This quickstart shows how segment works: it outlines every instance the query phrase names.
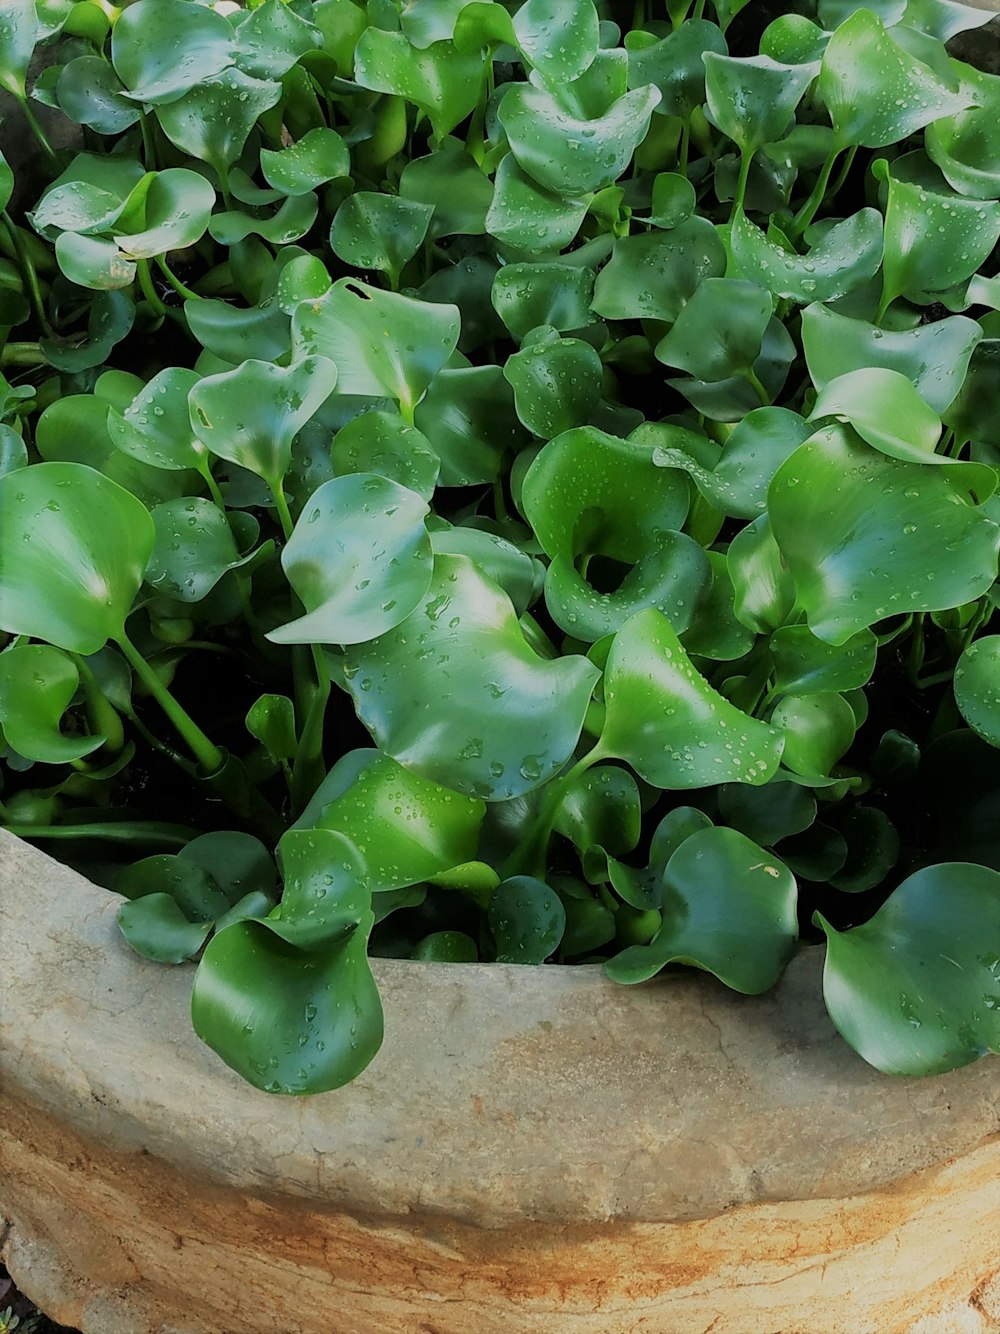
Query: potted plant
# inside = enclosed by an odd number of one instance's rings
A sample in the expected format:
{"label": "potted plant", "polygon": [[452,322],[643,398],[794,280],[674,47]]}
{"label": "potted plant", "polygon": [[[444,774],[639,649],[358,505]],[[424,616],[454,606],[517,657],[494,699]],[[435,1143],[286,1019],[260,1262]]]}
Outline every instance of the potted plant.
{"label": "potted plant", "polygon": [[[671,1026],[670,996],[729,1009],[712,977],[741,995],[794,995],[812,977],[840,1034],[874,1068],[864,1087],[923,1097],[883,1076],[942,1075],[1000,1048],[1000,862],[991,815],[1000,799],[1000,635],[994,634],[1000,525],[992,396],[997,376],[1000,80],[950,56],[945,42],[990,17],[957,3],[820,4],[774,18],[753,4],[515,4],[323,0],[210,6],[179,0],[41,5],[18,1],[0,20],[0,80],[37,138],[45,174],[0,228],[3,352],[0,501],[0,696],[6,829],[50,849],[119,899],[52,870],[69,902],[109,905],[137,954],[168,965],[197,959],[191,1007],[195,1033],[250,1084],[274,1094],[344,1091],[326,1105],[339,1126],[383,1040],[383,997],[400,977],[439,995],[517,985],[527,997],[599,995],[611,1011]],[[498,1227],[567,1217],[503,1193],[502,1207],[467,1206],[461,1252],[478,1209]],[[715,1177],[683,1204],[622,1211],[663,1226],[724,1205]],[[964,1301],[998,1256],[963,1240],[948,1280]],[[985,1066],[948,1081],[975,1105],[959,1149],[982,1151]],[[33,101],[80,126],[79,151],[53,149]],[[368,1209],[413,1198],[412,1183],[361,1196]],[[124,991],[153,970],[108,953]],[[195,1063],[216,1094],[229,1078],[205,1051]],[[948,1149],[931,1136],[909,1169],[929,1170]],[[399,962],[497,963],[498,969],[425,969]],[[617,1212],[590,1200],[573,1223]],[[665,974],[671,987],[615,991]],[[743,1181],[729,1201],[768,1195]],[[28,92],[36,47],[48,62]],[[160,980],[174,996],[189,973]],[[17,848],[12,877],[35,855]]]}

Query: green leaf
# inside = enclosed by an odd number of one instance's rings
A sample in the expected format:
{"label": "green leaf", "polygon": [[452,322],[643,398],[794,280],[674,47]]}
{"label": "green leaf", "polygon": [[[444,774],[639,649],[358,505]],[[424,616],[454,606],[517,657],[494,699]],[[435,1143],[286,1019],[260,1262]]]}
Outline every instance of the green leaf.
{"label": "green leaf", "polygon": [[738,145],[742,154],[752,154],[764,144],[781,139],[793,120],[797,106],[816,73],[815,65],[785,65],[764,56],[738,58],[710,51],[705,54],[706,101],[711,121]]}
{"label": "green leaf", "polygon": [[414,960],[442,963],[476,963],[479,958],[478,949],[474,940],[465,933],[456,931],[443,931],[430,934],[419,941],[411,953],[410,958]]}
{"label": "green leaf", "polygon": [[335,254],[346,263],[362,269],[376,269],[388,274],[394,289],[398,284],[400,272],[408,261],[417,253],[424,241],[433,212],[431,205],[369,191],[362,191],[348,197],[338,208],[330,230],[330,245]]}
{"label": "green leaf", "polygon": [[394,397],[410,414],[435,375],[445,366],[456,348],[460,326],[459,311],[453,306],[419,301],[397,294],[379,290],[350,279],[341,279],[320,299],[301,304],[292,315],[293,342],[300,353],[327,356],[338,368],[338,393]]}
{"label": "green leaf", "polygon": [[512,964],[542,964],[558,947],[566,927],[566,914],[562,903],[555,891],[542,881],[529,876],[516,876],[502,882],[493,893],[489,907],[489,923],[497,945],[496,962]]}
{"label": "green leaf", "polygon": [[725,782],[744,782],[758,787],[770,781],[777,769],[784,741],[779,731],[743,713],[717,693],[693,666],[667,619],[651,608],[634,615],[614,638],[605,673],[606,721],[598,745],[602,754],[626,760],[645,781],[669,790],[690,789]]}
{"label": "green leaf", "polygon": [[206,450],[192,430],[188,406],[188,394],[201,379],[196,372],[180,367],[169,367],[154,376],[133,399],[123,413],[113,408],[107,413],[107,429],[117,448],[133,458],[159,469],[176,470],[196,469],[201,472],[205,470]]}
{"label": "green leaf", "polygon": [[993,745],[1000,747],[1000,636],[994,635],[979,639],[965,649],[955,670],[954,686],[956,703],[962,715],[977,734]]}
{"label": "green leaf", "polygon": [[209,923],[229,908],[229,902],[209,871],[188,859],[172,855],[156,855],[135,862],[123,869],[115,881],[114,891],[133,901],[155,894],[169,896],[178,906],[188,920]]}
{"label": "green leaf", "polygon": [[146,185],[139,184],[125,205],[123,214],[129,213],[133,197],[142,190],[142,204],[135,218],[140,227],[119,234],[115,229],[114,240],[124,255],[131,259],[148,258],[193,245],[204,235],[215,203],[215,190],[201,175],[187,169],[175,168],[152,174]]}
{"label": "green leaf", "polygon": [[436,879],[474,859],[479,831],[486,808],[482,802],[459,794],[404,768],[388,756],[371,750],[350,752],[331,770],[295,827],[333,830],[356,846],[367,864],[371,888],[380,892],[406,887],[427,880]]}
{"label": "green leaf", "polygon": [[129,98],[123,85],[108,62],[95,55],[83,55],[70,60],[59,72],[56,84],[56,98],[60,108],[72,121],[107,135],[120,133],[139,120],[140,110]]}
{"label": "green leaf", "polygon": [[555,775],[569,759],[579,738],[586,709],[598,672],[586,659],[569,654],[553,662],[539,657],[526,641],[509,599],[465,558],[440,555],[435,560],[434,577],[424,601],[405,621],[375,642],[347,650],[345,669],[357,712],[382,749],[413,770],[458,791],[492,800],[503,800],[526,793]]}
{"label": "green leaf", "polygon": [[443,486],[463,486],[495,481],[500,477],[505,456],[523,446],[528,437],[516,414],[514,394],[499,365],[487,365],[442,370],[431,383],[416,410],[414,419],[440,460],[439,484]]}
{"label": "green leaf", "polygon": [[393,94],[414,103],[430,120],[438,142],[472,111],[478,100],[482,76],[483,64],[481,56],[463,54],[449,41],[436,42],[422,50],[415,49],[402,33],[387,32],[370,26],[359,39],[355,53],[355,78],[358,84],[375,92]]}
{"label": "green leaf", "polygon": [[480,572],[495,583],[507,594],[520,617],[537,598],[539,579],[539,564],[516,546],[491,532],[468,526],[454,526],[446,528],[436,528],[431,534],[431,543],[435,554],[468,557],[478,568]]}
{"label": "green leaf", "polygon": [[878,886],[897,862],[900,852],[900,839],[894,825],[882,811],[874,807],[855,805],[840,822],[840,831],[846,844],[846,855],[841,866],[829,878],[832,885],[841,892],[862,893]]}
{"label": "green leaf", "polygon": [[474,0],[470,3],[462,1],[454,30],[453,39],[457,48],[465,54],[477,54],[493,47],[506,44],[514,45],[515,39],[510,13],[499,3],[495,3],[490,0]]}
{"label": "green leaf", "polygon": [[227,571],[245,564],[252,556],[241,556],[232,531],[224,514],[209,500],[201,498],[182,498],[161,504],[152,510],[155,538],[145,577],[157,592],[185,603],[199,602],[207,596]]}
{"label": "green leaf", "polygon": [[103,735],[64,735],[59,725],[79,686],[79,674],[73,661],[59,650],[48,645],[15,644],[0,655],[0,722],[6,742],[20,755],[27,759],[49,764],[69,763],[91,753],[102,745],[105,739]]}
{"label": "green leaf", "polygon": [[916,462],[931,462],[941,431],[941,420],[921,397],[908,377],[897,371],[880,368],[864,368],[848,372],[828,382],[818,394],[811,415],[813,420],[831,417],[849,421],[859,436],[874,448],[887,455]]}
{"label": "green leaf", "polygon": [[[177,100],[155,108],[157,119],[166,137],[180,150],[209,165],[224,179],[227,171],[242,154],[251,131],[261,115],[278,103],[282,92],[281,83],[254,79],[231,66],[209,78],[201,79]],[[155,0],[139,0],[141,5]],[[188,0],[177,0],[186,7]]]}
{"label": "green leaf", "polygon": [[122,904],[117,915],[118,926],[129,945],[140,955],[156,962],[176,964],[183,963],[198,953],[213,929],[213,921],[190,921],[171,894],[158,892],[149,894]]}
{"label": "green leaf", "polygon": [[418,49],[424,49],[436,42],[449,40],[453,37],[457,20],[467,0],[403,0],[400,10],[399,21],[400,27],[410,43]]}
{"label": "green leaf", "polygon": [[747,278],[768,289],[776,296],[804,304],[835,300],[858,288],[874,276],[883,260],[882,216],[874,209],[864,209],[831,227],[807,254],[800,255],[781,246],[748,220],[739,206],[733,217],[731,241],[734,260]]}
{"label": "green leaf", "polygon": [[458,139],[447,139],[438,152],[409,161],[403,169],[399,182],[400,199],[431,207],[433,211],[429,233],[433,239],[454,235],[482,235],[486,230],[486,218],[494,193],[492,183]]}
{"label": "green leaf", "polygon": [[185,304],[184,313],[191,332],[206,350],[222,360],[237,365],[248,358],[268,360],[284,356],[289,352],[290,334],[289,319],[278,305],[271,301],[245,308],[235,307],[224,301],[205,298],[191,298]]}
{"label": "green leaf", "polygon": [[587,212],[589,197],[569,198],[541,187],[522,170],[513,154],[507,154],[496,171],[494,196],[486,218],[486,231],[503,244],[540,254],[563,249],[573,241]]}
{"label": "green leaf", "polygon": [[327,481],[310,497],[282,554],[282,566],[307,615],[271,631],[267,637],[277,643],[358,644],[375,638],[402,622],[424,597],[432,576],[431,544],[423,521],[429,510],[426,501],[394,481],[369,473],[359,473]]}
{"label": "green leaf", "polygon": [[182,860],[191,862],[208,872],[225,895],[230,905],[234,906],[249,894],[262,894],[271,898],[273,904],[277,880],[275,865],[270,852],[258,838],[243,832],[228,830],[218,830],[199,836],[188,843],[178,855]]}
{"label": "green leaf", "polygon": [[224,245],[233,246],[253,235],[260,236],[275,246],[288,245],[304,236],[311,228],[318,214],[318,200],[314,194],[284,198],[280,207],[268,217],[260,217],[237,211],[218,212],[213,215],[209,228],[212,237]]}
{"label": "green leaf", "polygon": [[537,327],[544,325],[563,332],[581,329],[591,323],[590,307],[594,290],[595,272],[587,267],[567,269],[566,265],[554,263],[513,263],[499,270],[492,285],[492,303],[510,333],[520,339]]}
{"label": "green leaf", "polygon": [[841,695],[831,692],[818,692],[804,695],[789,694],[778,703],[771,716],[771,724],[784,732],[785,740],[782,756],[782,763],[794,772],[807,777],[827,775],[853,742],[857,724],[853,711]]}
{"label": "green leaf", "polygon": [[545,439],[581,425],[595,409],[601,396],[602,366],[599,355],[589,343],[578,339],[553,337],[551,341],[540,341],[522,349],[508,358],[503,368],[504,377],[513,388],[518,417],[529,430]]}
{"label": "green leaf", "polygon": [[757,633],[768,634],[782,626],[791,612],[795,599],[795,587],[773,534],[769,514],[763,514],[739,532],[731,541],[727,555],[727,563],[735,594],[734,611],[740,622]]}
{"label": "green leaf", "polygon": [[[953,189],[966,196],[982,200],[995,200],[1000,194],[1000,80],[995,75],[982,72],[969,65],[954,65],[954,69],[960,76],[959,92],[967,101],[967,107],[953,115],[941,119],[928,126],[925,137],[925,150]],[[976,17],[984,17],[978,10]]]}
{"label": "green leaf", "polygon": [[591,67],[600,45],[599,20],[593,0],[526,0],[512,17],[516,44],[545,83],[557,85],[574,80]]}
{"label": "green leaf", "polygon": [[350,157],[347,145],[337,131],[326,127],[318,127],[310,130],[294,143],[280,150],[260,149],[261,171],[268,184],[289,198],[304,195],[326,182],[350,175]]}
{"label": "green leaf", "polygon": [[121,487],[89,468],[75,463],[41,463],[0,476],[0,626],[11,634],[26,634],[83,655],[94,654],[110,639],[120,638],[153,546],[153,522],[142,503]]}
{"label": "green leaf", "polygon": [[641,834],[641,807],[638,786],[630,773],[616,766],[605,765],[590,770],[578,776],[564,796],[556,814],[554,829],[573,843],[581,853],[596,845],[614,856],[621,856],[635,849]]}
{"label": "green leaf", "polygon": [[914,296],[926,291],[942,291],[971,277],[993,250],[1000,236],[1000,203],[986,203],[956,194],[941,180],[940,186],[928,180],[911,181],[902,177],[898,163],[893,171],[882,158],[872,165],[873,174],[887,185],[888,194],[885,211],[885,246],[881,310],[900,295]]}
{"label": "green leaf", "polygon": [[963,110],[966,98],[954,93],[933,74],[929,67],[896,44],[877,15],[866,8],[859,8],[834,32],[823,55],[818,82],[819,93],[831,117],[838,148],[856,144],[873,149],[899,142],[935,120]]}
{"label": "green leaf", "polygon": [[293,702],[287,696],[275,694],[264,694],[258,698],[247,713],[246,726],[249,733],[264,746],[272,760],[277,761],[294,759],[297,748],[294,707]]}
{"label": "green leaf", "polygon": [[362,473],[373,473],[397,483],[429,501],[433,495],[441,465],[426,436],[394,414],[382,411],[366,411],[341,427],[335,436],[331,448],[331,457],[335,473],[340,476]]}
{"label": "green leaf", "polygon": [[260,78],[279,79],[305,55],[320,45],[323,36],[316,26],[298,15],[284,0],[265,0],[245,17],[236,30],[235,62],[245,72]]}
{"label": "green leaf", "polygon": [[26,98],[25,81],[33,52],[40,35],[35,6],[32,0],[9,0],[5,5],[0,27],[0,86],[23,102]]}
{"label": "green leaf", "polygon": [[262,478],[276,491],[290,463],[293,439],[331,394],[337,379],[337,368],[324,356],[307,356],[285,368],[256,360],[248,360],[234,370],[199,380],[189,392],[190,428],[212,453],[250,471]]}
{"label": "green leaf", "polygon": [[770,847],[782,839],[799,834],[808,829],[816,818],[817,806],[815,796],[805,788],[793,782],[774,782],[763,788],[755,788],[740,784],[723,784],[716,792],[720,813],[726,824],[762,846]]}
{"label": "green leaf", "polygon": [[186,0],[138,0],[126,8],[116,20],[112,33],[111,56],[115,71],[135,101],[150,105],[174,102],[189,90],[216,75],[232,64],[234,49],[233,31],[227,20],[210,8],[190,5]]}
{"label": "green leaf", "polygon": [[56,258],[63,274],[79,286],[99,291],[112,290],[130,286],[135,277],[136,267],[134,262],[123,256],[115,242],[109,238],[80,235],[72,232],[64,232],[56,239],[55,250]]}
{"label": "green leaf", "polygon": [[689,654],[717,661],[731,661],[743,657],[752,647],[756,636],[754,632],[740,622],[735,613],[736,594],[725,555],[721,552],[710,550],[705,552],[712,574],[711,586],[702,596],[686,630],[681,633],[685,649]]}
{"label": "green leaf", "polygon": [[996,578],[1000,530],[971,501],[960,480],[951,480],[959,468],[931,467],[890,458],[871,449],[845,428],[824,428],[797,450],[776,473],[769,492],[769,511],[775,539],[795,581],[797,604],[806,614],[812,633],[832,644],[843,644],[859,631],[886,616],[958,606],[980,597]]}
{"label": "green leaf", "polygon": [[267,1091],[302,1094],[330,1090],[351,1081],[370,1062],[381,1044],[383,1027],[381,1006],[367,957],[367,940],[373,921],[363,862],[348,841],[332,832],[287,833],[280,846],[285,869],[285,888],[279,916],[238,922],[218,933],[207,946],[196,975],[192,998],[192,1018],[196,1033],[251,1084]]}
{"label": "green leaf", "polygon": [[625,237],[616,241],[612,258],[598,274],[594,291],[593,310],[604,318],[613,320],[639,318],[675,321],[702,282],[710,278],[720,278],[726,270],[725,248],[716,230],[706,218],[693,217],[668,231]]}
{"label": "green leaf", "polygon": [[970,1063],[989,1051],[1000,1051],[1000,875],[984,867],[966,863],[947,863],[922,869],[904,881],[871,920],[846,932],[835,931],[818,913],[815,918],[827,935],[828,947],[824,978],[824,997],[833,1021],[846,1040],[871,1064],[885,1073],[903,1075],[940,1074]]}
{"label": "green leaf", "polygon": [[785,626],[775,631],[769,640],[775,668],[775,689],[785,693],[804,695],[833,691],[844,692],[861,688],[868,684],[875,667],[878,640],[870,630],[864,628],[838,646],[829,644],[817,638],[807,626]]}
{"label": "green leaf", "polygon": [[580,196],[615,181],[622,174],[648,130],[652,112],[659,99],[659,93],[651,85],[631,91],[616,99],[599,114],[584,118],[566,109],[553,94],[527,84],[512,84],[504,96],[497,113],[519,166],[544,189],[560,196]]}
{"label": "green leaf", "polygon": [[687,119],[695,108],[701,108],[705,100],[705,64],[702,58],[705,53],[727,55],[727,43],[720,29],[716,24],[700,19],[688,19],[669,34],[657,40],[653,34],[638,30],[626,33],[624,43],[628,56],[628,85],[631,90],[651,84],[659,90],[661,99],[656,109],[659,114]]}
{"label": "green leaf", "polygon": [[763,337],[772,315],[770,292],[755,284],[739,280],[711,277],[702,281],[678,315],[672,327],[656,346],[655,355],[660,361],[683,370],[701,380],[718,381],[750,372],[761,351]]}
{"label": "green leaf", "polygon": [[752,995],[769,990],[778,980],[794,952],[798,933],[796,911],[797,890],[794,877],[782,863],[734,829],[710,828],[691,834],[671,857],[663,877],[663,925],[650,944],[632,946],[605,964],[605,972],[614,981],[631,985],[649,979],[670,962],[689,964],[711,973],[735,991]]}
{"label": "green leaf", "polygon": [[879,367],[900,372],[909,380],[918,394],[935,412],[943,413],[961,390],[975,346],[982,337],[982,329],[976,321],[957,315],[902,331],[884,330],[816,304],[807,307],[802,313],[802,340],[810,375],[816,388],[821,391],[832,380],[851,371]]}

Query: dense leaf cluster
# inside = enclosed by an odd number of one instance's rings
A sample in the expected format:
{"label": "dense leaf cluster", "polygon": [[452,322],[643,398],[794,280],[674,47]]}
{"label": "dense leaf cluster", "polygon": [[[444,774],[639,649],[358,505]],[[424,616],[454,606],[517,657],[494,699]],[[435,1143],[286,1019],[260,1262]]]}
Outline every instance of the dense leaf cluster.
{"label": "dense leaf cluster", "polygon": [[[948,0],[819,0],[768,21],[765,4],[698,0],[270,0],[204,5],[191,0],[10,0],[0,10],[0,76],[11,143],[26,120],[42,156],[15,175],[0,156],[0,601],[4,824],[57,850],[123,895],[121,930],[142,954],[172,963],[196,956],[194,1027],[237,1071],[269,1091],[310,1092],[343,1084],[371,1061],[383,1029],[368,954],[444,961],[599,962],[623,984],[689,964],[750,995],[771,988],[801,943],[827,938],[826,1004],[848,1042],[885,1072],[940,1073],[1000,1047],[1000,633],[996,633],[1000,358],[1000,80],[951,58],[945,42],[989,16]],[[55,112],[78,128],[76,149],[53,149],[45,134]]]}

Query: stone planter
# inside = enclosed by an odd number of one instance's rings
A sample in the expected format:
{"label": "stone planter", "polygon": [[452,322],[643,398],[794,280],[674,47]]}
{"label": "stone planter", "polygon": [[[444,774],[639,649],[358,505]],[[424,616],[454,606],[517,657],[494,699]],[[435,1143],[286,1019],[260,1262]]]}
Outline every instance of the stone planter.
{"label": "stone planter", "polygon": [[820,1002],[820,950],[800,954],[779,987],[763,998],[737,998],[707,976],[674,977],[629,990],[605,982],[598,969],[379,963],[387,1029],[383,1051],[351,1087],[307,1100],[272,1098],[247,1087],[193,1036],[186,1009],[192,971],[144,964],[117,937],[115,898],[20,841],[0,835],[0,1022],[0,1215],[3,1257],[18,1284],[55,1317],[92,1334],[518,1334],[682,1334],[712,1330],[717,1334],[985,1334],[1000,1327],[1000,1125],[997,1062],[990,1058],[940,1079],[890,1079],[869,1068],[836,1035]]}

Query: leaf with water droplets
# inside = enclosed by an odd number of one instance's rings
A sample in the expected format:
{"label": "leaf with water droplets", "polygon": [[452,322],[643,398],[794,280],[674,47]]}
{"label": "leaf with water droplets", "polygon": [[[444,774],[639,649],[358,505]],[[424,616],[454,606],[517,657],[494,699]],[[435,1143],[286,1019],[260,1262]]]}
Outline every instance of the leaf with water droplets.
{"label": "leaf with water droplets", "polygon": [[881,215],[874,209],[864,209],[831,227],[814,247],[803,256],[784,247],[749,221],[739,206],[734,213],[731,235],[733,259],[745,277],[770,290],[775,296],[806,304],[813,301],[833,301],[860,287],[875,275],[882,260],[883,244]]}
{"label": "leaf with water droplets", "polygon": [[966,1065],[988,1052],[1000,1052],[1000,873],[971,863],[946,863],[922,869],[904,880],[870,920],[847,931],[837,931],[817,913],[814,920],[828,935],[823,998],[837,1029],[862,1057],[884,1073],[908,1076],[938,1074]]}
{"label": "leaf with water droplets", "polygon": [[1000,747],[1000,636],[994,635],[982,638],[969,645],[963,653],[956,668],[954,683],[955,699],[961,714],[977,734],[993,745]]}
{"label": "leaf with water droplets", "polygon": [[720,130],[737,144],[744,155],[753,153],[764,144],[781,139],[793,120],[797,106],[816,73],[815,65],[785,65],[763,56],[737,58],[712,52],[705,53],[706,99],[710,119]]}
{"label": "leaf with water droplets", "polygon": [[338,208],[330,230],[330,245],[335,254],[346,263],[362,269],[374,269],[387,273],[394,289],[398,286],[399,276],[404,266],[417,253],[424,241],[433,212],[431,205],[369,191],[362,191],[349,196]]}
{"label": "leaf with water droplets", "polygon": [[428,118],[439,141],[460,123],[475,107],[481,85],[483,62],[481,54],[462,54],[451,41],[439,41],[419,50],[400,32],[386,32],[374,27],[368,27],[358,42],[355,52],[355,79],[360,86],[376,92],[393,94],[416,104]]}
{"label": "leaf with water droplets", "polygon": [[489,907],[489,924],[497,945],[496,962],[512,964],[542,964],[558,947],[566,927],[565,909],[557,894],[545,882],[530,876],[516,876],[502,882],[493,893]]}
{"label": "leaf with water droplets", "polygon": [[625,237],[616,241],[612,257],[598,274],[594,290],[593,309],[598,315],[615,320],[639,318],[675,321],[702,282],[709,278],[721,278],[726,269],[726,252],[717,231],[706,218],[693,217],[669,230]]}
{"label": "leaf with water droplets", "polygon": [[79,674],[73,661],[63,652],[46,644],[15,644],[0,655],[0,723],[6,743],[24,759],[50,764],[63,764],[78,760],[99,748],[106,738],[100,734],[62,733],[61,722],[79,686]]}
{"label": "leaf with water droplets", "polygon": [[599,20],[593,0],[525,0],[513,17],[513,28],[516,44],[545,83],[556,85],[574,80],[584,73],[593,63],[600,45]]}
{"label": "leaf with water droplets", "polygon": [[145,578],[161,594],[186,603],[199,602],[209,594],[226,572],[246,564],[256,553],[241,555],[225,514],[208,499],[185,497],[161,504],[152,510],[155,539]]}
{"label": "leaf with water droplets", "polygon": [[227,20],[211,8],[198,6],[192,9],[186,0],[138,0],[123,11],[116,21],[112,33],[111,58],[116,72],[133,100],[147,105],[173,102],[200,83],[218,74],[233,62],[235,34]]}
{"label": "leaf with water droplets", "polygon": [[[283,92],[280,82],[255,79],[230,66],[209,78],[200,79],[177,100],[155,108],[156,117],[164,134],[180,150],[209,165],[224,179],[229,168],[238,160],[259,117],[277,104]],[[213,11],[198,9],[199,14]],[[158,6],[164,0],[154,0]],[[187,10],[186,0],[181,1]]]}
{"label": "leaf with water droplets", "polygon": [[564,196],[542,187],[522,170],[513,154],[509,154],[502,159],[496,173],[494,195],[486,219],[486,231],[503,244],[531,251],[536,255],[561,250],[573,241],[586,214],[590,199],[589,195],[579,198]]}

